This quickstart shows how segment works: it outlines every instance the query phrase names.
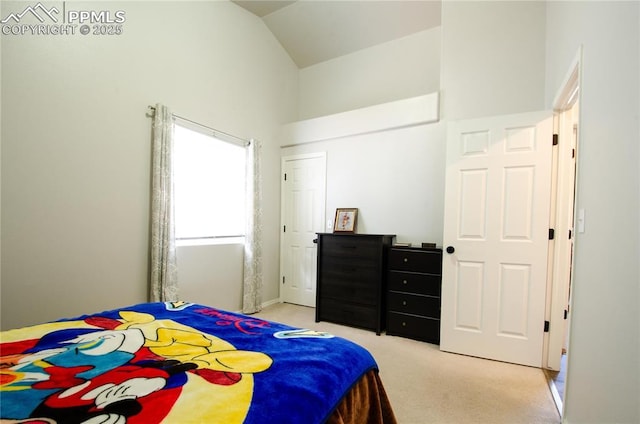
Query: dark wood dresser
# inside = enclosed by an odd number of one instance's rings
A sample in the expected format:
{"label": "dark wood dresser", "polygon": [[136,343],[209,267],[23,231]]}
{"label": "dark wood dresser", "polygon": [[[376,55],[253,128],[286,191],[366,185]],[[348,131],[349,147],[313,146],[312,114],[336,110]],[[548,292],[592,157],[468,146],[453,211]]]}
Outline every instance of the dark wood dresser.
{"label": "dark wood dresser", "polygon": [[318,233],[317,264],[316,322],[326,321],[373,330],[379,335],[384,328],[386,289],[386,257],[388,248],[394,241],[396,235]]}
{"label": "dark wood dresser", "polygon": [[394,246],[389,249],[387,260],[388,283],[387,298],[387,335],[396,335],[437,344],[440,340],[440,326],[442,250],[438,248],[415,248]]}

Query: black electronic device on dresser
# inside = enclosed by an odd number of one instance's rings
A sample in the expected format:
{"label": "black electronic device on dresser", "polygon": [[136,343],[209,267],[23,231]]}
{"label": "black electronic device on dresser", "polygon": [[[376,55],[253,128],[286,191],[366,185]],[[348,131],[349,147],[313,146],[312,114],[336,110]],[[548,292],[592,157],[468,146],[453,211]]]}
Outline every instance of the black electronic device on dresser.
{"label": "black electronic device on dresser", "polygon": [[373,330],[379,335],[384,328],[386,289],[386,258],[388,247],[393,243],[395,235],[354,234],[334,233],[318,233],[316,306],[316,322],[326,321]]}
{"label": "black electronic device on dresser", "polygon": [[396,335],[437,344],[440,340],[440,326],[442,250],[438,248],[425,248],[392,246],[389,250],[387,261],[387,335]]}

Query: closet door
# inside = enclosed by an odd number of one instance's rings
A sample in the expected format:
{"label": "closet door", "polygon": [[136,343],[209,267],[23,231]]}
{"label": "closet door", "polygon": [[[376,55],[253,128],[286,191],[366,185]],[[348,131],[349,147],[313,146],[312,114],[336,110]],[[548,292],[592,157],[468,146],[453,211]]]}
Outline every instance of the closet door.
{"label": "closet door", "polygon": [[282,301],[307,306],[314,307],[316,302],[316,274],[317,246],[314,242],[317,233],[323,231],[325,218],[326,180],[326,154],[322,152],[314,154],[282,158],[282,174],[281,195],[282,199],[281,260],[280,269],[281,285],[280,296]]}

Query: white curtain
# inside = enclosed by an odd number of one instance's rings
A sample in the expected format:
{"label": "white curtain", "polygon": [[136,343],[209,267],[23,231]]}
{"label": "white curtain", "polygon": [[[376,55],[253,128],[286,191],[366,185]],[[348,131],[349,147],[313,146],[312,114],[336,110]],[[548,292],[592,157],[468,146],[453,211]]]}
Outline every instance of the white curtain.
{"label": "white curtain", "polygon": [[252,140],[247,148],[246,175],[246,206],[247,210],[246,217],[247,224],[245,237],[244,256],[243,299],[242,312],[248,314],[260,311],[262,302],[262,260],[263,256],[262,247],[262,200],[260,143],[256,140]]}
{"label": "white curtain", "polygon": [[152,169],[151,241],[151,265],[150,288],[150,300],[154,302],[163,301],[178,301],[177,266],[175,245],[174,216],[173,170],[172,161],[174,124],[172,115],[169,109],[165,106],[158,104],[155,108],[153,124]]}

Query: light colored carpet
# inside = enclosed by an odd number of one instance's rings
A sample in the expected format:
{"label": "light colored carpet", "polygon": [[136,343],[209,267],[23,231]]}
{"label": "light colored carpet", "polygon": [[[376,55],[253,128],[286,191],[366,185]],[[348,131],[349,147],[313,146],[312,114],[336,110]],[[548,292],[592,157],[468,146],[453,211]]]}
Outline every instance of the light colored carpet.
{"label": "light colored carpet", "polygon": [[289,304],[279,303],[268,307],[254,316],[298,327],[325,331],[350,340],[368,349],[377,361],[383,383],[400,424],[444,423],[479,424],[507,424],[560,423],[560,418],[543,371],[539,369],[441,352],[436,345],[383,334],[377,337],[374,332],[323,322],[315,323],[315,309]]}

